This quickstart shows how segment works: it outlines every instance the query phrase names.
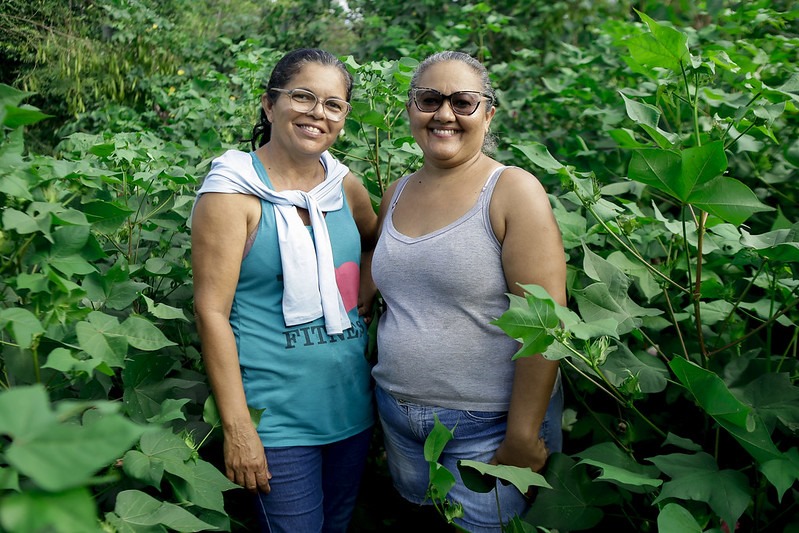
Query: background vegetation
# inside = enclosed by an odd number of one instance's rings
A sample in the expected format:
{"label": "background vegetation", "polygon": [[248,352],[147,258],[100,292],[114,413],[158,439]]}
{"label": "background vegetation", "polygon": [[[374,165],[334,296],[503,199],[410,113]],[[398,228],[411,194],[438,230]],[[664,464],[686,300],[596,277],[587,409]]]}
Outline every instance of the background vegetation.
{"label": "background vegetation", "polygon": [[[562,361],[567,390],[565,453],[553,455],[542,478],[523,478],[538,487],[531,513],[508,525],[512,531],[575,531],[599,528],[623,531],[799,531],[799,395],[797,358],[799,104],[799,11],[793,2],[756,0],[747,2],[503,1],[347,2],[218,0],[0,0],[0,403],[0,530],[17,532],[245,530],[244,495],[220,474],[218,421],[203,373],[193,321],[188,218],[195,191],[212,158],[246,138],[256,115],[261,85],[279,55],[297,46],[322,46],[343,57],[357,79],[353,113],[334,152],[361,176],[377,203],[388,184],[419,164],[420,153],[409,134],[403,107],[411,70],[422,57],[442,49],[461,49],[484,60],[500,93],[493,129],[499,141],[498,160],[531,169],[548,189],[568,249],[570,309],[561,309],[533,286],[526,299],[514,298],[498,324],[524,343],[523,354],[543,350]],[[389,488],[377,440],[353,530],[401,530],[406,516]],[[445,501],[448,481],[435,475],[433,497]],[[515,481],[518,473],[490,472]]]}

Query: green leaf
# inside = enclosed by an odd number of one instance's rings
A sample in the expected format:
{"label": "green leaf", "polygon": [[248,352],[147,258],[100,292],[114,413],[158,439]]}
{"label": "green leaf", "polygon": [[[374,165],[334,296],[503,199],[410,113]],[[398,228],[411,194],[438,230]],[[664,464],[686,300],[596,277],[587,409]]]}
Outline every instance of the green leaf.
{"label": "green leaf", "polygon": [[657,531],[660,533],[702,533],[703,530],[691,513],[683,507],[674,503],[668,503],[661,509],[657,519]]}
{"label": "green leaf", "polygon": [[543,353],[554,340],[554,336],[549,331],[559,325],[559,320],[552,301],[543,300],[530,295],[526,298],[527,306],[512,306],[497,319],[490,323],[501,328],[506,334],[522,343],[522,347],[517,351],[513,358]]}
{"label": "green leaf", "polygon": [[631,378],[635,378],[639,391],[649,394],[661,392],[666,389],[669,373],[664,363],[655,357],[645,353],[633,353],[624,343],[617,343],[617,349],[608,356],[601,368],[603,372],[615,387],[621,387],[624,382]]}
{"label": "green leaf", "polygon": [[93,311],[88,315],[86,320],[76,324],[76,333],[80,347],[90,355],[106,363],[111,367],[123,367],[128,348],[127,339],[114,333],[119,324],[116,318],[98,311]]}
{"label": "green leaf", "polygon": [[[19,482],[19,475],[17,471],[11,468],[4,467],[0,467],[0,491],[8,491],[21,492]],[[0,518],[0,524],[2,524],[2,518]],[[0,516],[3,514],[0,510]]]}
{"label": "green leaf", "polygon": [[29,439],[16,439],[7,450],[6,457],[9,463],[22,473],[28,476],[41,488],[55,492],[79,486],[86,483],[98,470],[111,464],[125,453],[143,432],[143,428],[116,414],[108,414],[84,425],[66,424],[54,424],[47,430]]}
{"label": "green leaf", "polygon": [[651,33],[636,36],[627,40],[626,44],[634,60],[638,63],[645,66],[667,68],[679,74],[681,64],[686,61],[689,54],[687,43],[687,36],[681,32],[657,22],[640,11],[635,11],[647,25]]}
{"label": "green leaf", "polygon": [[656,188],[679,200],[684,200],[684,187],[681,182],[681,170],[682,160],[679,153],[671,150],[655,149],[642,149],[633,152],[628,169],[628,177],[633,180]]}
{"label": "green leaf", "polygon": [[221,473],[216,467],[205,461],[198,460],[185,462],[185,467],[178,479],[173,479],[171,483],[179,499],[185,501],[190,501],[193,505],[225,514],[223,491],[240,488]]}
{"label": "green leaf", "polygon": [[535,142],[531,142],[526,144],[512,144],[511,147],[517,149],[535,165],[544,170],[550,172],[556,172],[564,166],[551,155],[545,145]]}
{"label": "green leaf", "polygon": [[167,502],[161,502],[140,491],[134,490],[126,490],[118,493],[114,510],[120,519],[134,527],[161,525],[173,530],[183,532],[214,531],[218,528],[199,519],[181,507]]}
{"label": "green leaf", "polygon": [[157,328],[155,324],[140,316],[136,315],[130,315],[124,322],[114,329],[114,333],[124,335],[130,345],[136,348],[147,351],[156,351],[168,346],[174,346],[176,343],[167,339],[161,330]]}
{"label": "green leaf", "polygon": [[190,321],[186,317],[183,310],[161,303],[156,304],[153,300],[145,295],[141,296],[146,301],[148,311],[157,318],[165,320],[181,320],[186,322]]}
{"label": "green leaf", "polygon": [[762,419],[769,433],[771,433],[778,422],[784,425],[792,433],[799,431],[799,387],[793,384],[788,373],[767,373],[759,376],[744,387],[740,394],[741,399],[753,407]]}
{"label": "green leaf", "polygon": [[738,180],[721,176],[711,181],[705,186],[694,191],[687,200],[691,204],[714,215],[723,220],[737,226],[744,223],[752,214],[759,212],[773,211],[774,208],[761,203],[752,190]]}
{"label": "green leaf", "polygon": [[132,478],[138,480],[159,490],[164,471],[164,467],[163,463],[160,459],[148,456],[136,450],[130,450],[124,455],[122,463],[124,472]]}
{"label": "green leaf", "polygon": [[34,107],[27,105],[23,105],[22,107],[8,106],[5,107],[5,115],[3,119],[3,125],[9,128],[14,129],[24,126],[34,124],[53,116],[44,113]]}
{"label": "green leaf", "polygon": [[626,112],[628,117],[643,128],[655,141],[660,148],[670,148],[677,142],[678,138],[675,134],[667,132],[661,129],[658,124],[662,112],[656,107],[649,104],[638,102],[627,97],[621,90],[620,93],[625,103]]}
{"label": "green leaf", "polygon": [[688,148],[681,151],[681,160],[682,180],[685,184],[685,190],[689,192],[721,175],[726,171],[728,163],[722,141],[716,141],[701,146]]}
{"label": "green leaf", "polygon": [[777,491],[778,501],[781,501],[786,491],[790,489],[799,478],[799,451],[794,447],[784,454],[782,458],[770,460],[765,462],[760,465],[760,470],[774,487]]}
{"label": "green leaf", "polygon": [[681,357],[674,357],[670,363],[672,370],[680,381],[689,391],[703,409],[710,415],[716,419],[726,421],[736,426],[750,430],[754,429],[754,421],[751,415],[753,409],[739,400],[733,395],[719,376]]}
{"label": "green leaf", "polygon": [[86,487],[75,488],[75,489],[51,493],[34,490],[29,490],[16,494],[5,494],[0,501],[0,530],[11,532],[37,532],[50,531],[58,533],[93,532],[101,532],[97,517],[97,508],[92,494]]}
{"label": "green leaf", "polygon": [[438,460],[446,445],[453,437],[453,431],[443,425],[434,413],[434,426],[425,441],[424,448],[424,456],[426,461],[431,462],[439,461]]}
{"label": "green leaf", "polygon": [[632,457],[624,452],[613,443],[607,442],[595,445],[575,455],[582,460],[577,464],[584,464],[599,468],[602,473],[595,479],[610,482],[634,492],[641,492],[640,487],[647,490],[658,487],[662,484],[662,480],[658,479],[659,471],[654,467],[637,463]]}
{"label": "green leaf", "polygon": [[676,454],[654,457],[649,459],[663,472],[671,477],[671,481],[666,482],[654,503],[658,503],[669,498],[706,502],[727,524],[735,524],[746,509],[752,499],[747,477],[743,473],[733,470],[719,470],[713,457],[706,453],[701,452],[694,455]]}
{"label": "green leaf", "polygon": [[57,420],[50,407],[49,400],[45,388],[40,385],[13,387],[0,393],[0,434],[8,435],[15,439],[31,440],[38,434],[45,432],[55,424]]}
{"label": "green leaf", "polygon": [[0,309],[0,329],[8,329],[21,348],[30,348],[33,344],[34,340],[41,336],[45,330],[38,318],[32,313],[26,309],[19,307],[12,307],[10,308]]}
{"label": "green leaf", "polygon": [[591,529],[599,524],[603,516],[600,506],[608,504],[616,498],[612,491],[608,491],[604,483],[595,483],[589,478],[586,468],[577,464],[574,460],[561,453],[554,453],[549,457],[545,477],[553,490],[542,491],[538,494],[529,511],[524,517],[525,521],[534,525],[566,531]]}
{"label": "green leaf", "polygon": [[741,244],[746,247],[754,250],[760,255],[773,261],[788,262],[799,262],[799,224],[794,224],[789,228],[780,229],[757,235],[752,235],[745,229],[741,228]]}
{"label": "green leaf", "polygon": [[465,483],[466,479],[463,475],[465,471],[473,470],[484,476],[489,476],[493,479],[493,484],[489,483],[492,487],[496,484],[496,479],[504,480],[514,485],[520,492],[525,493],[533,486],[537,487],[552,488],[541,474],[534,472],[529,468],[525,468],[507,465],[493,465],[481,462],[470,460],[459,460],[458,465]]}

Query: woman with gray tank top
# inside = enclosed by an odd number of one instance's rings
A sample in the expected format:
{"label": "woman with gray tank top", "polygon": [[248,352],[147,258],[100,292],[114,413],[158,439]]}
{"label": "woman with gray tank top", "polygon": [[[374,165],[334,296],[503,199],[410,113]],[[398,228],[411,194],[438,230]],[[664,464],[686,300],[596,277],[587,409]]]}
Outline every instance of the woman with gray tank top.
{"label": "woman with gray tank top", "polygon": [[[431,503],[426,497],[430,468],[424,457],[424,443],[437,418],[455,433],[438,460],[456,476],[457,483],[447,496],[463,507],[464,514],[455,523],[471,532],[502,531],[495,493],[475,493],[464,486],[456,465],[461,458],[542,470],[549,453],[561,450],[561,417],[563,402],[557,361],[546,360],[541,354],[512,361],[519,344],[490,322],[508,309],[507,292],[523,295],[520,284],[542,285],[558,303],[565,306],[565,256],[560,233],[545,191],[537,179],[521,168],[503,166],[486,153],[496,101],[486,68],[469,54],[442,51],[421,62],[412,79],[407,106],[412,134],[425,155],[422,169],[393,183],[384,195],[379,216],[382,231],[373,257],[372,274],[387,307],[378,327],[378,363],[372,371],[390,472],[397,491],[410,503]],[[528,500],[513,485],[497,484],[503,523],[528,510]]]}

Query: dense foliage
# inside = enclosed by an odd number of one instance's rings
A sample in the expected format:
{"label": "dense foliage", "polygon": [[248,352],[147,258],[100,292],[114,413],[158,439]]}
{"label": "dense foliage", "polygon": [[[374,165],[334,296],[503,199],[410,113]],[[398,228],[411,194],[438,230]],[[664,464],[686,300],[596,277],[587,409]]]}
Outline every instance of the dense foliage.
{"label": "dense foliage", "polygon": [[[799,427],[797,178],[799,161],[799,11],[790,1],[635,3],[620,1],[478,2],[348,2],[348,11],[333,1],[102,0],[69,2],[9,0],[1,4],[0,120],[0,531],[231,531],[246,527],[235,503],[241,494],[219,471],[219,422],[204,376],[193,319],[188,218],[196,188],[212,158],[248,137],[263,79],[286,48],[317,44],[340,54],[357,79],[352,112],[334,152],[363,178],[376,204],[388,184],[418,165],[421,154],[408,133],[403,101],[417,61],[436,49],[462,49],[486,61],[499,92],[499,109],[492,126],[499,141],[498,160],[533,170],[549,190],[569,258],[569,307],[561,308],[532,285],[495,323],[524,342],[519,356],[543,351],[561,361],[567,393],[565,453],[553,455],[542,475],[475,464],[461,465],[474,490],[485,490],[483,474],[537,489],[531,512],[508,525],[509,531],[573,531],[597,528],[642,531],[799,531]],[[451,478],[435,461],[450,431],[440,426],[430,440],[431,496],[447,518],[459,511],[445,500]],[[375,523],[358,517],[359,530],[385,529],[397,516],[380,516]],[[382,469],[378,449],[369,468]]]}

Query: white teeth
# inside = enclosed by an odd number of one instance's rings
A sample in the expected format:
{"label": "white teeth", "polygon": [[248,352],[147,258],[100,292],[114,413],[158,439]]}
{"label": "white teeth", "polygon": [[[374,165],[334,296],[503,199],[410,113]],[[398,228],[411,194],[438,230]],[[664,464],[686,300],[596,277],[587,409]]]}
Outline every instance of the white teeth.
{"label": "white teeth", "polygon": [[301,128],[313,133],[322,133],[322,131],[318,128],[312,126],[306,125],[300,125]]}
{"label": "white teeth", "polygon": [[432,131],[434,135],[443,136],[453,136],[457,133],[455,130],[447,129],[433,129]]}

